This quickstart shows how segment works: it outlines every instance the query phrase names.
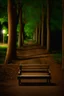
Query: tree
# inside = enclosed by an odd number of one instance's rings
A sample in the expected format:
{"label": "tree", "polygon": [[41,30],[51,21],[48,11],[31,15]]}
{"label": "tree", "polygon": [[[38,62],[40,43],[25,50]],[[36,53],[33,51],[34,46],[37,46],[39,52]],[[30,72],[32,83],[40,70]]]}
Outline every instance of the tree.
{"label": "tree", "polygon": [[63,16],[62,29],[62,69],[64,69],[64,0],[62,0],[62,6]]}
{"label": "tree", "polygon": [[41,47],[44,47],[44,7],[43,10],[41,20],[42,21],[41,24]]}
{"label": "tree", "polygon": [[10,63],[12,60],[13,59],[17,58],[16,57],[16,33],[17,21],[16,22],[17,17],[15,5],[13,0],[8,0],[8,31],[9,35],[8,42],[8,46],[5,60],[4,64]]}
{"label": "tree", "polygon": [[[6,21],[7,21],[8,17],[7,19],[7,0],[2,0],[4,1],[0,0],[0,22],[2,23]],[[4,3],[3,4],[3,2],[4,2]]]}
{"label": "tree", "polygon": [[20,12],[19,21],[20,27],[19,38],[19,42],[18,43],[20,48],[23,44],[23,37],[24,27],[23,29],[24,25],[23,27],[22,16],[22,7],[21,6]]}
{"label": "tree", "polygon": [[[21,4],[21,0],[17,1],[18,0],[8,0],[8,31],[9,33],[8,44],[7,52],[6,56],[4,64],[5,62],[5,64],[8,63],[12,62],[13,61],[11,60],[16,58],[16,31],[19,17],[19,13],[22,11],[20,11],[21,7],[20,8]],[[17,3],[17,7],[16,5]],[[21,12],[21,14],[22,14],[22,13]]]}
{"label": "tree", "polygon": [[50,48],[50,2],[51,1],[47,0],[47,49],[49,52]]}

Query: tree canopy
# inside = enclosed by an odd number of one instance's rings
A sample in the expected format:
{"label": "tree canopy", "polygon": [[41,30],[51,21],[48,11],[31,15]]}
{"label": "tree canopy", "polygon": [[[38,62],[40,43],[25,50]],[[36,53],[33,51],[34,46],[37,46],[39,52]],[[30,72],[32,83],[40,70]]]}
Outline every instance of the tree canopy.
{"label": "tree canopy", "polygon": [[57,30],[55,29],[62,30],[62,0],[59,0],[59,3],[58,0],[51,0],[51,10],[50,8],[51,12],[51,14],[50,18],[51,16],[50,25],[51,30]]}
{"label": "tree canopy", "polygon": [[[46,3],[47,0],[18,0],[20,1],[16,0],[12,0],[14,1],[14,6],[16,6],[16,9],[19,5],[22,6],[22,19],[25,24],[25,28],[24,28],[26,33],[30,33],[34,32],[34,30],[39,23],[41,19],[42,11],[43,13],[43,8],[46,10],[44,10],[46,13],[47,4],[46,6],[47,1]],[[50,7],[51,13],[50,17],[51,15],[50,19],[51,18],[50,22],[50,26],[51,30],[57,30],[55,29],[61,30],[62,29],[61,25],[62,27],[62,4],[61,0],[59,0],[59,3],[58,0],[50,0],[50,4],[51,8]],[[8,19],[7,13],[8,15],[7,10],[7,0],[0,0],[0,22],[2,23],[6,21],[8,21],[8,20],[7,17]]]}

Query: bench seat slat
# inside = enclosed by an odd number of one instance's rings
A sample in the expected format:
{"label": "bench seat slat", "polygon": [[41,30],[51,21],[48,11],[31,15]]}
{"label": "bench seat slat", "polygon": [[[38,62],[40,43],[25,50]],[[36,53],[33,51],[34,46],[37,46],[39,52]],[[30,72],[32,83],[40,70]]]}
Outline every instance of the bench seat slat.
{"label": "bench seat slat", "polygon": [[24,78],[28,79],[29,78],[33,79],[31,78],[37,79],[38,78],[43,78],[43,79],[47,78],[45,79],[50,78],[52,77],[49,75],[18,75],[18,79]]}
{"label": "bench seat slat", "polygon": [[40,69],[26,69],[22,70],[22,72],[26,71],[30,72],[28,71],[42,71],[40,72],[46,71],[47,72],[49,70],[43,69],[44,70]]}

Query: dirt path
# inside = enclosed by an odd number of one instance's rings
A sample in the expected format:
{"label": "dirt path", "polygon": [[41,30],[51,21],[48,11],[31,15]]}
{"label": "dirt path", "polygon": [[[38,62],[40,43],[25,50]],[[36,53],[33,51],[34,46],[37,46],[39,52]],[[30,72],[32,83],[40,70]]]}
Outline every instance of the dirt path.
{"label": "dirt path", "polygon": [[[7,71],[8,73],[8,79],[6,81],[2,82],[0,82],[0,96],[60,96],[64,96],[64,95],[62,95],[62,93],[63,89],[61,85],[62,79],[61,80],[62,76],[61,65],[56,63],[51,56],[51,54],[49,54],[46,50],[41,48],[42,47],[37,46],[33,46],[31,47],[25,47],[21,49],[23,50],[19,49],[17,50],[18,60],[14,61],[13,64],[7,65],[8,67]],[[34,85],[29,85],[25,86],[27,85],[20,86],[18,85],[17,74],[19,68],[19,64],[48,64],[50,65],[51,75],[52,77],[51,82],[55,84],[53,85],[49,85],[49,86],[47,85],[45,86],[41,84],[42,85],[36,85],[32,86]],[[23,61],[22,59],[23,57]]]}

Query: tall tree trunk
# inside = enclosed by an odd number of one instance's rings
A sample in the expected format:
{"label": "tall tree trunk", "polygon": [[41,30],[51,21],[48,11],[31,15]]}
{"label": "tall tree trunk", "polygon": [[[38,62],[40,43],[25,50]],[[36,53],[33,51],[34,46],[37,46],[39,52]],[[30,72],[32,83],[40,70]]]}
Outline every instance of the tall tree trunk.
{"label": "tall tree trunk", "polygon": [[50,48],[50,25],[49,27],[50,23],[49,25],[50,21],[50,13],[49,15],[50,11],[49,6],[50,8],[49,2],[51,1],[47,0],[47,49],[49,52]]}
{"label": "tall tree trunk", "polygon": [[36,32],[34,30],[33,35],[33,41],[36,41]]}
{"label": "tall tree trunk", "polygon": [[37,30],[37,44],[40,45],[40,25],[39,23]]}
{"label": "tall tree trunk", "polygon": [[41,40],[41,22],[39,25],[39,37],[38,40],[39,38],[38,43],[40,46]]}
{"label": "tall tree trunk", "polygon": [[39,32],[38,25],[36,28],[37,36],[36,41],[37,39],[37,45],[38,43]]}
{"label": "tall tree trunk", "polygon": [[63,14],[62,27],[62,68],[64,71],[64,0],[62,0],[62,8]]}
{"label": "tall tree trunk", "polygon": [[8,0],[8,31],[9,35],[8,40],[8,46],[5,60],[4,64],[9,63],[13,60],[11,59],[15,59],[16,57],[16,9],[14,5],[14,1],[12,0]]}
{"label": "tall tree trunk", "polygon": [[36,29],[36,44],[37,42],[37,38],[38,40],[37,36],[38,38],[37,33],[37,26]]}
{"label": "tall tree trunk", "polygon": [[37,44],[39,44],[39,26],[37,26]]}
{"label": "tall tree trunk", "polygon": [[23,35],[24,30],[23,26],[24,28],[22,21],[22,7],[21,7],[19,20],[20,26],[20,31],[19,36],[19,40],[18,44],[19,42],[19,46],[20,48],[23,44],[23,38],[24,40]]}
{"label": "tall tree trunk", "polygon": [[44,11],[42,14],[42,18],[41,27],[41,47],[44,47]]}

